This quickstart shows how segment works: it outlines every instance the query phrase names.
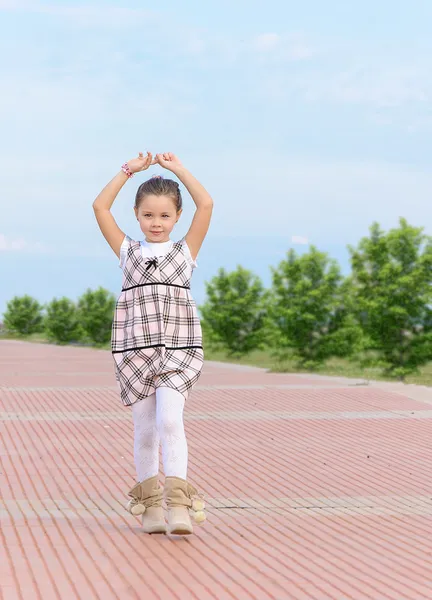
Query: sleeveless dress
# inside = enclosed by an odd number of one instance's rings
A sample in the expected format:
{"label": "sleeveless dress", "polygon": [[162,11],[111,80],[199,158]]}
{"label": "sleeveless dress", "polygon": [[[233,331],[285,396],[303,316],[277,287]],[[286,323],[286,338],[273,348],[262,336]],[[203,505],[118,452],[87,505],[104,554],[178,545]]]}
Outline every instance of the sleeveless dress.
{"label": "sleeveless dress", "polygon": [[112,327],[111,348],[115,366],[115,372],[122,403],[128,406],[154,393],[155,389],[163,386],[173,388],[186,397],[201,375],[204,358],[201,327],[196,305],[190,291],[191,270],[186,259],[185,239],[174,243],[170,251],[162,257],[143,258],[140,243],[126,236],[128,246],[123,271],[122,291],[116,303]]}

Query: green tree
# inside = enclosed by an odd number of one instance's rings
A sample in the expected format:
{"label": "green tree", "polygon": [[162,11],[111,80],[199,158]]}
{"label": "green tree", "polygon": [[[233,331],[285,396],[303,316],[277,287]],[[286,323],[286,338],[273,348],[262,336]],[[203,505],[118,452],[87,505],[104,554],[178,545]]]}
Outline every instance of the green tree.
{"label": "green tree", "polygon": [[271,317],[274,324],[276,354],[282,358],[292,353],[298,360],[301,367],[313,369],[332,355],[349,355],[360,334],[360,330],[353,320],[345,301],[348,288],[344,283],[338,264],[313,246],[308,253],[298,257],[294,250],[290,249],[285,260],[281,261],[277,268],[272,268]]}
{"label": "green tree", "polygon": [[79,321],[83,329],[90,339],[96,344],[101,345],[110,341],[113,316],[116,302],[115,296],[106,289],[100,287],[96,290],[89,289],[78,299],[78,315]]}
{"label": "green tree", "polygon": [[352,285],[350,277],[346,277],[342,281],[336,292],[334,300],[335,304],[333,311],[329,314],[329,323],[326,330],[327,336],[326,340],[328,355],[343,358],[354,359],[365,346],[366,341],[362,329],[355,317],[352,300]]}
{"label": "green tree", "polygon": [[265,311],[264,306],[266,295],[263,285],[260,279],[249,271],[239,266],[232,272],[226,272],[222,267],[218,273],[206,286],[207,298],[205,304],[200,307],[202,318],[203,330],[208,340],[213,347],[226,349],[231,356],[240,356],[263,346],[265,342]]}
{"label": "green tree", "polygon": [[425,235],[423,229],[410,226],[405,219],[401,218],[398,227],[385,234],[376,222],[370,227],[370,237],[363,237],[357,248],[349,247],[351,255],[353,292],[353,304],[357,318],[370,344],[377,354],[385,373],[403,380],[408,374],[418,372],[418,367],[432,359],[432,238]]}
{"label": "green tree", "polygon": [[43,328],[43,306],[35,299],[28,295],[13,297],[7,304],[7,308],[4,314],[4,326],[7,331],[14,332],[24,335],[29,335],[35,333],[41,332]]}
{"label": "green tree", "polygon": [[64,297],[60,299],[55,298],[46,306],[46,315],[44,321],[44,326],[49,340],[61,343],[68,343],[72,341],[76,341],[80,339],[82,331],[79,325],[77,309],[76,306],[70,299]]}

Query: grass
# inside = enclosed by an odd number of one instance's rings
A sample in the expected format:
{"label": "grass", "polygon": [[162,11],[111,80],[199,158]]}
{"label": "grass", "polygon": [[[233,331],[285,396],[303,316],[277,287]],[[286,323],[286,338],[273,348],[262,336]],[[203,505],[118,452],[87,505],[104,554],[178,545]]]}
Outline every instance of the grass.
{"label": "grass", "polygon": [[[50,342],[45,334],[41,333],[37,333],[28,335],[22,335],[11,333],[0,333],[0,340],[13,340],[29,342],[34,343],[54,344],[54,342]],[[83,347],[100,350],[100,349],[107,350],[111,349],[110,343],[99,346],[94,345],[90,342],[77,342],[69,344],[55,344],[58,345],[71,345],[79,347]]]}
{"label": "grass", "polygon": [[[264,368],[268,369],[273,372],[286,373],[306,373],[310,372],[298,368],[293,360],[279,361],[272,356],[271,350],[265,350],[255,351],[242,358],[235,358],[228,356],[226,352],[212,350],[205,344],[205,354],[206,360],[239,364]],[[380,368],[363,368],[347,360],[336,358],[332,358],[320,367],[314,370],[315,374],[370,380],[391,381],[388,377],[383,376]],[[432,386],[432,361],[421,367],[418,374],[411,375],[406,378],[406,383],[428,386]],[[49,343],[43,334],[33,334],[29,336],[21,336],[9,334],[5,335],[0,335],[0,339],[12,339],[38,343]],[[110,343],[95,349],[110,350]]]}
{"label": "grass", "polygon": [[[266,368],[273,372],[284,373],[310,373],[311,371],[299,369],[294,360],[289,360],[279,361],[272,356],[271,350],[265,350],[255,351],[242,358],[235,358],[229,357],[226,353],[219,351],[213,351],[206,348],[206,359],[214,361],[227,362],[257,367]],[[372,367],[364,368],[356,364],[345,359],[337,358],[332,358],[327,361],[320,367],[313,371],[314,374],[370,380],[389,381],[395,381],[383,375],[380,367]],[[432,386],[432,361],[420,368],[418,374],[407,376],[405,383]]]}
{"label": "grass", "polygon": [[37,343],[49,343],[45,335],[40,333],[33,334],[26,336],[10,333],[0,333],[0,340],[14,340],[30,342]]}

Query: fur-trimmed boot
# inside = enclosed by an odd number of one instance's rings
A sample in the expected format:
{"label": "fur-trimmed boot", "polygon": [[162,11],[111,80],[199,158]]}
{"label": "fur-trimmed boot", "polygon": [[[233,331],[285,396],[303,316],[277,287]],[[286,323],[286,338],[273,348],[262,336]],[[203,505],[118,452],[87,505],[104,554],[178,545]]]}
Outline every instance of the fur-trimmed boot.
{"label": "fur-trimmed boot", "polygon": [[187,535],[193,533],[193,529],[188,510],[192,510],[195,522],[198,524],[203,523],[206,519],[205,510],[205,502],[194,487],[185,480],[177,477],[169,476],[165,478],[164,496],[168,512],[168,533],[179,535]]}
{"label": "fur-trimmed boot", "polygon": [[145,533],[166,533],[166,526],[162,504],[162,489],[158,480],[158,476],[154,476],[142,482],[138,483],[129,491],[128,495],[131,499],[125,508],[133,515],[142,515],[142,526]]}

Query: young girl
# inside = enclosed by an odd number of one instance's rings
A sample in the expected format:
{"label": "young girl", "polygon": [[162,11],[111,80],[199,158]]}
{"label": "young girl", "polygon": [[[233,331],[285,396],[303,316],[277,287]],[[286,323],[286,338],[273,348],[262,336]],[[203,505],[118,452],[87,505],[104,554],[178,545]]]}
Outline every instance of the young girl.
{"label": "young girl", "polygon": [[[205,189],[183,166],[177,157],[171,153],[158,154],[153,158],[150,152],[128,161],[102,191],[93,203],[96,218],[103,235],[120,260],[120,266],[123,270],[123,287],[116,304],[112,330],[112,350],[122,403],[132,408],[134,427],[134,456],[138,482],[129,492],[130,500],[126,508],[133,514],[142,516],[143,530],[148,533],[163,533],[167,532],[162,505],[163,496],[168,510],[168,532],[172,534],[189,534],[193,531],[189,513],[191,508],[198,523],[205,519],[204,504],[196,490],[187,480],[188,451],[183,422],[183,410],[188,394],[200,376],[203,364],[202,334],[196,306],[190,292],[190,282],[197,255],[208,230],[214,203]],[[196,211],[187,235],[179,242],[171,242],[170,235],[182,212],[182,200],[178,183],[170,179],[155,177],[141,184],[136,194],[134,211],[146,241],[134,241],[120,230],[109,210],[124,184],[136,173],[147,169],[157,163],[174,174],[185,185],[196,205]],[[160,442],[162,449],[165,483],[163,492],[158,480]]]}

